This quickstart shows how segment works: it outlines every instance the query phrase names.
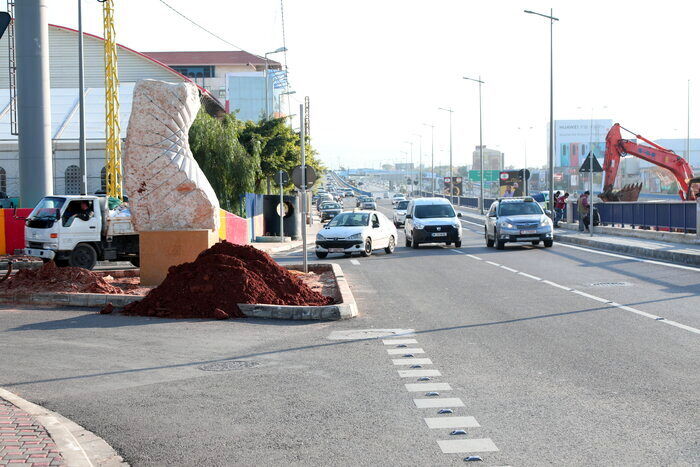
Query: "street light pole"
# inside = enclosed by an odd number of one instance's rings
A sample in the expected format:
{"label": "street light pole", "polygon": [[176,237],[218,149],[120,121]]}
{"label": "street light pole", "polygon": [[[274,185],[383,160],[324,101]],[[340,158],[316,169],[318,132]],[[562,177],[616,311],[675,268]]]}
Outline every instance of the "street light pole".
{"label": "street light pole", "polygon": [[415,137],[416,135],[419,139],[419,167],[418,171],[419,175],[419,181],[418,185],[419,189],[419,194],[420,192],[422,196],[422,135],[418,134],[414,134]]}
{"label": "street light pole", "polygon": [[435,196],[435,182],[434,161],[434,132],[435,124],[427,124],[425,123],[422,125],[431,127],[431,196]]}
{"label": "street light pole", "polygon": [[479,167],[480,175],[480,193],[479,204],[480,214],[484,215],[484,190],[483,167],[484,163],[483,158],[483,143],[482,136],[483,138],[482,123],[482,107],[481,86],[484,82],[479,74],[478,79],[475,79],[467,77],[463,77],[463,79],[473,81],[478,83],[479,103],[479,151],[480,169]]}
{"label": "street light pole", "polygon": [[454,184],[453,171],[453,167],[452,136],[452,115],[454,111],[450,108],[445,108],[440,107],[437,109],[445,111],[449,113],[449,174],[450,184],[449,182],[450,190],[450,199],[454,205]]}
{"label": "street light pole", "polygon": [[549,199],[551,216],[553,216],[553,181],[554,139],[553,99],[553,27],[554,21],[559,21],[559,19],[553,16],[553,9],[550,9],[550,14],[548,15],[528,10],[524,10],[525,13],[532,14],[546,18],[550,20],[550,124],[548,164],[549,166]]}
{"label": "street light pole", "polygon": [[410,194],[413,194],[413,142],[411,141],[406,141],[404,142],[410,145],[410,174],[408,178],[410,179],[410,185],[411,187]]}
{"label": "street light pole", "polygon": [[82,0],[78,0],[78,18],[79,38],[78,42],[79,54],[79,139],[79,155],[81,174],[81,195],[87,195],[87,166],[86,147],[85,124],[84,93],[85,95],[84,76],[84,62],[83,39],[82,14]]}

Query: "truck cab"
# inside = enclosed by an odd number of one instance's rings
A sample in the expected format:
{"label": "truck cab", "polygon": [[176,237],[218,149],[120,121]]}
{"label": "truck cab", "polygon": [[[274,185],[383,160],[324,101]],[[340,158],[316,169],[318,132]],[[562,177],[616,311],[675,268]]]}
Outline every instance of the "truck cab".
{"label": "truck cab", "polygon": [[67,195],[44,197],[26,219],[25,234],[25,247],[24,254],[41,258],[47,261],[54,260],[57,264],[92,269],[99,260],[127,260],[138,266],[138,234],[134,231],[130,216],[109,210],[107,198],[95,196],[78,196]]}

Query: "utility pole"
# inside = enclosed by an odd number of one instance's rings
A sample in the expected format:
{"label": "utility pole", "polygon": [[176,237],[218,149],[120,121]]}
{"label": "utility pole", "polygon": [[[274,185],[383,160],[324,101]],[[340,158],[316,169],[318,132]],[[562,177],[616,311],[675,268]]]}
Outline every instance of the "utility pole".
{"label": "utility pole", "polygon": [[48,9],[46,0],[23,0],[16,3],[16,39],[17,87],[19,166],[20,182],[20,201],[22,206],[31,207],[36,205],[41,198],[54,193],[52,164],[51,137],[51,121],[48,24],[47,17]]}
{"label": "utility pole", "polygon": [[435,182],[434,161],[434,132],[435,124],[427,124],[425,123],[422,125],[431,127],[431,196],[435,196]]}
{"label": "utility pole", "polygon": [[554,129],[553,106],[553,27],[554,21],[559,21],[559,19],[553,16],[553,9],[550,9],[550,15],[543,14],[528,10],[524,10],[525,13],[532,14],[546,18],[550,20],[550,117],[549,148],[548,160],[549,170],[549,197],[550,209],[553,214],[553,183],[554,179],[553,175],[554,145]]}
{"label": "utility pole", "polygon": [[[418,173],[419,171],[418,184],[418,190],[421,194],[422,196],[422,135],[418,134],[414,134],[415,137],[416,135],[419,139],[419,166]],[[415,186],[415,181],[414,184]]]}
{"label": "utility pole", "polygon": [[449,176],[450,184],[449,182],[450,190],[450,199],[454,205],[454,185],[453,168],[452,133],[452,115],[454,111],[450,108],[444,108],[440,107],[439,110],[441,110],[449,112]]}
{"label": "utility pole", "polygon": [[307,254],[306,222],[306,206],[307,202],[306,187],[306,173],[305,150],[305,123],[304,104],[300,104],[300,134],[301,156],[301,174],[302,181],[301,185],[302,205],[301,211],[302,217],[302,233],[303,255],[303,267],[304,273],[308,273]]}
{"label": "utility pole", "polygon": [[473,81],[478,83],[479,103],[479,154],[480,166],[479,170],[480,174],[480,193],[479,204],[480,214],[484,214],[484,176],[483,168],[484,164],[483,157],[483,143],[482,136],[483,138],[482,125],[482,109],[481,86],[484,82],[479,74],[478,79],[475,79],[467,77],[463,77],[463,79]]}
{"label": "utility pole", "polygon": [[87,195],[87,167],[86,148],[85,125],[84,94],[85,94],[84,75],[84,61],[83,38],[82,11],[82,0],[78,0],[78,17],[79,37],[78,41],[79,55],[79,144],[79,156],[81,175],[81,195]]}

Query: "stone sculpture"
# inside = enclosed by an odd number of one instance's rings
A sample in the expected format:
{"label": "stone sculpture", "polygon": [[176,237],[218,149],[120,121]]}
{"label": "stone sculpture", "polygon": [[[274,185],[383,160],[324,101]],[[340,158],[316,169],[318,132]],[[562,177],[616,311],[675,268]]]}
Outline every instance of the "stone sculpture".
{"label": "stone sculpture", "polygon": [[129,199],[133,224],[137,231],[219,230],[219,202],[209,182],[192,155],[188,141],[189,129],[200,107],[198,91],[193,83],[170,83],[154,80],[141,80],[136,85],[133,92],[132,110],[129,121],[123,159],[125,192]]}

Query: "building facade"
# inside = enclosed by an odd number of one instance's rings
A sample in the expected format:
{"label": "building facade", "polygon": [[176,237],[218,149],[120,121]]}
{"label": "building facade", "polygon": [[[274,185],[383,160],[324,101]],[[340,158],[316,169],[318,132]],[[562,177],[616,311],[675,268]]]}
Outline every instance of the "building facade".
{"label": "building facade", "polygon": [[504,153],[500,151],[483,146],[483,151],[480,151],[481,146],[476,146],[473,153],[472,168],[476,170],[481,170],[480,159],[481,152],[483,152],[484,161],[483,170],[497,170],[499,171],[504,169]]}
{"label": "building facade", "polygon": [[[55,194],[79,194],[80,189],[79,136],[78,32],[72,29],[53,25],[49,25],[49,44],[52,156]],[[104,190],[105,156],[104,41],[99,37],[84,33],[85,117],[88,193],[93,193]],[[131,108],[133,88],[139,79],[153,79],[171,82],[191,81],[188,78],[161,63],[134,50],[120,45],[116,48],[118,59],[121,137],[125,139]],[[17,136],[11,134],[9,105],[10,101],[7,34],[0,41],[0,190],[10,197],[19,197],[19,157]],[[224,108],[201,88],[204,106]]]}

